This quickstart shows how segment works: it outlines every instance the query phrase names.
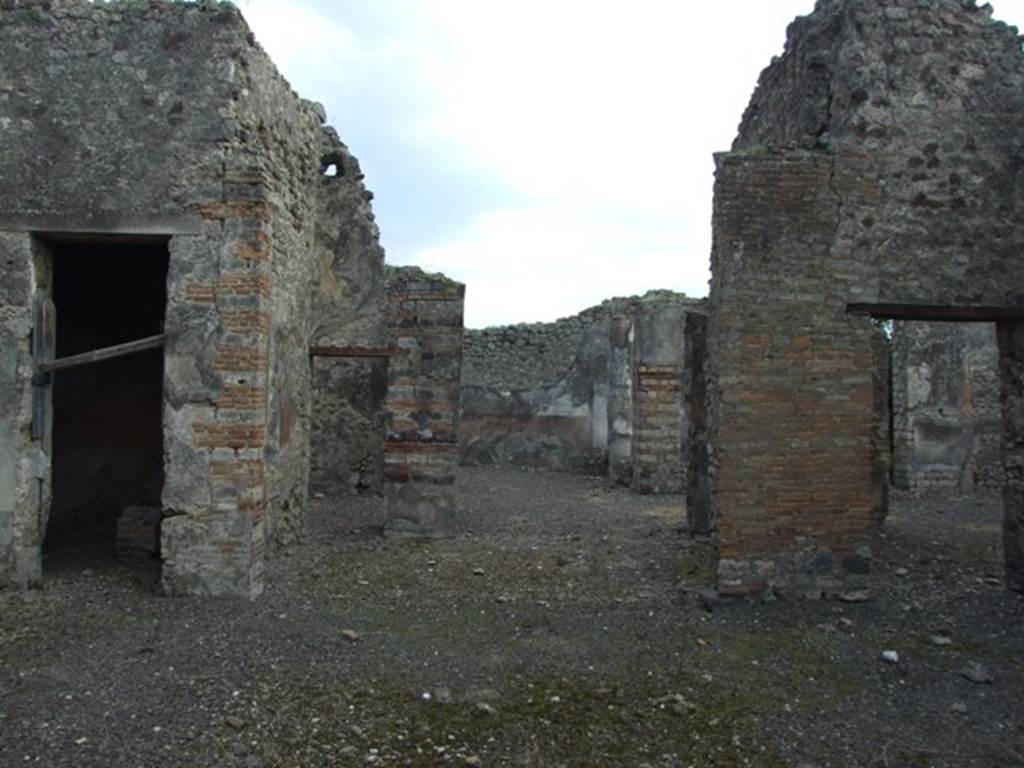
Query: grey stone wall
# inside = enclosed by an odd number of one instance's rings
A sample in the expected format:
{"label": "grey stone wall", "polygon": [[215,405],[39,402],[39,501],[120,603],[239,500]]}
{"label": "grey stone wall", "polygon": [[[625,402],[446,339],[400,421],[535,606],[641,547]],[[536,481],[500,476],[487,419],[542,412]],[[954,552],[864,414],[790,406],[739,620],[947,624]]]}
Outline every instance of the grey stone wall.
{"label": "grey stone wall", "polygon": [[1001,401],[1003,417],[1004,479],[1003,493],[1004,511],[1003,541],[1005,554],[1007,587],[1017,591],[1024,591],[1024,322],[1004,322],[997,325],[997,335],[1000,352]]}
{"label": "grey stone wall", "polygon": [[338,497],[356,492],[380,492],[382,480],[388,362],[384,359],[344,358],[318,358],[313,361],[314,402],[310,454],[310,491],[333,497]]}
{"label": "grey stone wall", "polygon": [[919,319],[1012,317],[1024,304],[1024,273],[1017,267],[1024,240],[1024,208],[1017,192],[1024,184],[1024,133],[1016,129],[1024,115],[1024,58],[1016,30],[992,21],[990,7],[950,0],[916,3],[875,0],[820,0],[813,14],[792,24],[785,52],[764,71],[731,152],[717,157],[709,332],[709,373],[712,509],[717,535],[720,588],[741,594],[781,585],[817,595],[857,581],[869,567],[866,546],[876,520],[872,326],[861,313]]}
{"label": "grey stone wall", "polygon": [[32,434],[33,402],[31,379],[34,366],[30,341],[33,323],[32,303],[34,286],[40,281],[32,240],[28,234],[0,233],[0,583],[25,584],[37,580],[41,572],[40,549],[48,497],[47,476],[44,472],[48,446]]}
{"label": "grey stone wall", "polygon": [[608,477],[614,482],[627,485],[632,481],[633,469],[633,416],[634,412],[633,389],[633,368],[632,353],[634,341],[633,315],[616,313],[611,317],[609,325],[609,350],[608,373],[609,377],[608,422]]}
{"label": "grey stone wall", "polygon": [[998,354],[993,323],[929,323],[905,321],[895,323],[893,330],[893,483],[895,487],[922,492],[968,493],[982,487],[993,488],[1002,484],[1001,448],[1002,418],[999,400]]}
{"label": "grey stone wall", "polygon": [[884,328],[876,325],[872,341],[872,423],[871,436],[874,464],[872,476],[873,504],[873,521],[876,526],[882,526],[889,512],[892,465],[892,386],[893,378],[892,351],[893,345]]}
{"label": "grey stone wall", "polygon": [[[0,230],[12,234],[4,241],[12,283],[23,287],[4,310],[4,332],[16,349],[26,348],[32,294],[46,295],[27,255],[34,236],[54,232],[109,236],[170,235],[164,366],[164,465],[162,547],[167,592],[256,595],[262,587],[264,553],[269,542],[284,544],[298,536],[308,485],[311,393],[308,348],[315,339],[381,339],[382,256],[358,164],[330,128],[323,128],[323,109],[296,96],[252,37],[238,10],[228,4],[151,1],[102,3],[25,1],[0,6],[0,69],[5,87],[0,106]],[[33,473],[18,469],[12,524],[0,513],[0,545],[21,536],[35,556],[45,523]],[[39,444],[28,440],[22,404],[16,440],[19,466],[45,467]],[[8,404],[24,401],[30,366],[19,360],[14,390],[4,389]],[[0,569],[26,571],[10,553],[14,543]],[[341,172],[331,177],[322,172],[331,163]]]}
{"label": "grey stone wall", "polygon": [[[562,469],[590,469],[603,474],[607,469],[609,441],[617,429],[631,431],[629,420],[622,420],[617,428],[609,410],[625,408],[628,385],[629,325],[640,308],[667,305],[689,308],[702,306],[700,301],[667,291],[651,291],[643,297],[615,298],[570,317],[550,323],[525,324],[466,331],[460,440],[460,459],[466,463],[506,463]],[[628,451],[628,435],[619,434],[619,452]],[[618,341],[611,342],[615,316],[619,318]]]}
{"label": "grey stone wall", "polygon": [[460,388],[463,354],[463,319],[465,286],[438,274],[427,273],[413,266],[387,269],[388,324],[396,349],[389,366],[386,406],[385,483],[386,533],[391,535],[432,537],[449,535],[457,508],[455,477],[457,464]]}

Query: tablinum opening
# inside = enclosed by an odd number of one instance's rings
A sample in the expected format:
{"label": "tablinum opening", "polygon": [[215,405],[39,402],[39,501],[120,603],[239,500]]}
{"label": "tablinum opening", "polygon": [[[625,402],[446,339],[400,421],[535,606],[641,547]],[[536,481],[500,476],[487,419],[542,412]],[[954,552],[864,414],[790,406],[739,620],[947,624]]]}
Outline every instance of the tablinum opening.
{"label": "tablinum opening", "polygon": [[[163,350],[158,348],[53,373],[52,480],[53,496],[43,553],[50,557],[60,553],[94,558],[113,558],[117,520],[127,506],[160,508],[163,482]],[[166,306],[166,280],[169,258],[166,238],[155,241],[56,241],[51,244],[53,264],[53,298],[56,309],[56,355],[57,359],[162,333]]]}
{"label": "tablinum opening", "polygon": [[1002,437],[1004,416],[1000,402],[999,354],[995,338],[995,322],[1019,322],[1023,312],[1017,308],[957,307],[921,305],[850,305],[848,312],[885,320],[890,337],[889,396],[890,483],[897,490],[911,493],[897,494],[888,527],[919,534],[933,545],[941,540],[956,547],[956,556],[989,573],[996,573],[1004,556],[1001,532],[993,512],[999,505],[999,490],[1003,480]]}

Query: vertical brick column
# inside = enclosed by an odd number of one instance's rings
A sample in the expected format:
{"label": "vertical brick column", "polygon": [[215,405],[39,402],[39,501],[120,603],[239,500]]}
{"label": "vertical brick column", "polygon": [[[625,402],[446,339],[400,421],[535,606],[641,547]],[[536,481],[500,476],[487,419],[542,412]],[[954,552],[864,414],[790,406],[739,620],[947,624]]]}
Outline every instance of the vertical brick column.
{"label": "vertical brick column", "polygon": [[844,249],[854,246],[836,240],[842,192],[844,205],[877,192],[872,177],[828,154],[796,151],[771,153],[735,153],[719,156],[715,192],[713,271],[708,337],[710,470],[720,592],[743,595],[775,587],[809,595],[833,592],[860,579],[870,568],[868,542],[873,525],[873,383],[872,322],[846,313],[846,282],[853,262]]}
{"label": "vertical brick column", "polygon": [[415,268],[392,268],[388,276],[388,323],[398,354],[391,359],[388,378],[384,472],[387,519],[384,532],[394,535],[441,536],[448,534],[457,508],[455,477],[458,458],[457,433],[462,361],[464,286],[439,275],[425,273]]}
{"label": "vertical brick column", "polygon": [[683,328],[685,313],[681,307],[669,305],[643,309],[637,313],[635,324],[633,389],[633,467],[632,488],[643,493],[675,493],[684,490],[684,460],[682,454],[684,422],[682,391],[683,363]]}
{"label": "vertical brick column", "polygon": [[172,239],[168,297],[165,387],[169,396],[165,416],[166,471],[161,538],[164,590],[171,594],[220,594],[253,597],[262,592],[265,540],[268,361],[271,281],[270,206],[261,201],[266,180],[257,170],[228,171],[225,180],[225,201],[200,207],[204,223],[203,236]]}
{"label": "vertical brick column", "polygon": [[996,325],[1000,352],[1001,395],[1003,415],[1003,441],[1004,485],[1003,489],[1004,519],[1003,537],[1007,588],[1024,593],[1024,322],[1004,322]]}

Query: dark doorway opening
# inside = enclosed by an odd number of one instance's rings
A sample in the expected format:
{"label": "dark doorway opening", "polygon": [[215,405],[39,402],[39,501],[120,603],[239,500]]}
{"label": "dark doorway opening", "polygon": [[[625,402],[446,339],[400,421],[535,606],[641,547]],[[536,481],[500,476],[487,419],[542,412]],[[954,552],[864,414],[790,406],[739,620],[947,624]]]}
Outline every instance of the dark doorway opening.
{"label": "dark doorway opening", "polygon": [[887,540],[879,543],[881,551],[889,550],[893,559],[971,575],[981,583],[1012,584],[1015,577],[1003,533],[1009,519],[1003,498],[1004,473],[1002,444],[1005,418],[1001,401],[1000,354],[995,334],[997,322],[1018,320],[1019,310],[999,308],[892,305],[850,305],[849,312],[890,321],[889,414],[891,509],[885,521]]}
{"label": "dark doorway opening", "polygon": [[379,492],[383,481],[385,416],[388,370],[387,357],[314,357],[312,361],[314,428],[311,434],[310,490],[315,494],[322,494],[332,497],[355,492]]}
{"label": "dark doorway opening", "polygon": [[[52,500],[43,557],[62,562],[115,560],[116,554],[138,561],[156,562],[163,477],[163,348],[158,348],[53,372],[52,473]],[[167,238],[137,240],[51,241],[53,275],[52,297],[56,308],[56,354],[57,360],[162,333],[166,306],[166,281],[169,258]]]}

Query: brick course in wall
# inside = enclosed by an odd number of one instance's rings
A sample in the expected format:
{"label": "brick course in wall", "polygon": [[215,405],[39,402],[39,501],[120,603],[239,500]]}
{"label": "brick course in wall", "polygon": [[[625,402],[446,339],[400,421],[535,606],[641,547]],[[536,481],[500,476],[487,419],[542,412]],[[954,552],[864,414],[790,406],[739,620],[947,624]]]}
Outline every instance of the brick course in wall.
{"label": "brick course in wall", "polygon": [[384,454],[384,486],[387,519],[384,532],[392,535],[447,536],[457,509],[455,475],[458,462],[458,418],[462,357],[464,286],[442,276],[407,267],[388,269],[388,324],[397,352],[390,360],[386,404],[386,434]]}
{"label": "brick course in wall", "polygon": [[[501,463],[610,474],[616,481],[631,485],[634,473],[632,438],[635,405],[631,394],[637,358],[632,351],[635,319],[671,307],[680,312],[701,311],[704,302],[662,289],[641,296],[611,298],[576,315],[549,323],[524,324],[466,331],[466,362],[463,373],[461,456],[464,463]],[[647,484],[648,474],[640,474],[649,489],[678,490],[679,482]]]}
{"label": "brick course in wall", "polygon": [[634,404],[632,475],[631,487],[644,493],[680,492],[684,486],[684,470],[682,452],[683,434],[682,367],[681,362],[677,365],[661,366],[638,364],[636,368],[633,394]]}
{"label": "brick course in wall", "polygon": [[685,324],[690,308],[674,304],[649,304],[638,308],[633,317],[632,342],[630,357],[632,384],[632,473],[630,485],[634,490],[644,493],[679,493],[684,489],[686,473],[683,455],[687,416],[684,409],[683,390],[685,351]]}

